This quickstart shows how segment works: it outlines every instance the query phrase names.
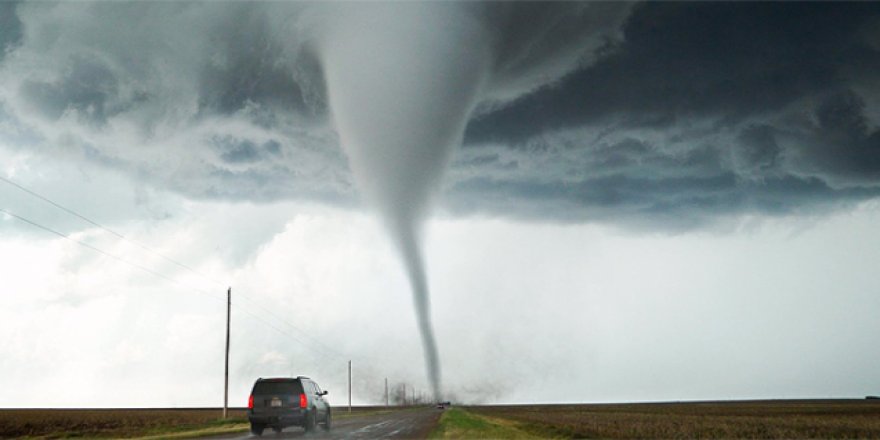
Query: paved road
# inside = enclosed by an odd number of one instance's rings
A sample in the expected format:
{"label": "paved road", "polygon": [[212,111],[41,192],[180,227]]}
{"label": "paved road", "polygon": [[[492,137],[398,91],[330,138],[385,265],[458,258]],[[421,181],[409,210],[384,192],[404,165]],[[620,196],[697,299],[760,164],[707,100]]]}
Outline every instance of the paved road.
{"label": "paved road", "polygon": [[[426,438],[436,425],[442,411],[430,408],[425,409],[401,410],[365,415],[356,415],[349,417],[344,417],[342,411],[334,413],[333,428],[328,432],[318,427],[314,433],[306,434],[302,428],[296,427],[287,428],[278,435],[270,429],[265,430],[262,437],[269,440],[295,438],[320,439],[422,439]],[[211,437],[215,439],[254,439],[261,438],[248,433]]]}

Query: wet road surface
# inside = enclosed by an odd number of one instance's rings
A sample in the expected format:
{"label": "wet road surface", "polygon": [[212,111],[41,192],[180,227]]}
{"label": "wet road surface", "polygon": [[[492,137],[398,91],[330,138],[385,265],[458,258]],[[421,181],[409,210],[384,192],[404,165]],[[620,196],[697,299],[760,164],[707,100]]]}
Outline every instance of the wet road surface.
{"label": "wet road surface", "polygon": [[248,432],[214,437],[208,437],[215,439],[255,439],[262,438],[270,440],[294,438],[319,439],[425,439],[433,429],[443,411],[431,408],[395,410],[384,412],[346,417],[344,410],[334,411],[334,417],[331,431],[324,431],[320,426],[312,433],[306,434],[301,427],[290,427],[277,434],[269,428],[264,431],[262,437],[258,437]]}

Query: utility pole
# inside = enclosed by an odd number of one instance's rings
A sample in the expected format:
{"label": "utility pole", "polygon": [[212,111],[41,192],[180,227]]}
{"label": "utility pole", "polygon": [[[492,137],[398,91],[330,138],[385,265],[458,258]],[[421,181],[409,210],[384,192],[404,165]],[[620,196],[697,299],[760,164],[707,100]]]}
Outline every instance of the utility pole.
{"label": "utility pole", "polygon": [[402,392],[402,405],[405,406],[406,406],[406,386],[404,382]]}
{"label": "utility pole", "polygon": [[388,382],[387,378],[385,378],[385,406],[388,407],[389,405],[388,383]]}
{"label": "utility pole", "polygon": [[228,386],[229,364],[230,334],[231,301],[231,287],[229,287],[227,291],[227,317],[226,334],[225,357],[224,387],[224,395],[223,418],[226,419],[228,415]]}
{"label": "utility pole", "polygon": [[350,414],[352,411],[352,395],[351,364],[351,360],[349,360],[348,363],[348,379],[349,403],[348,408]]}

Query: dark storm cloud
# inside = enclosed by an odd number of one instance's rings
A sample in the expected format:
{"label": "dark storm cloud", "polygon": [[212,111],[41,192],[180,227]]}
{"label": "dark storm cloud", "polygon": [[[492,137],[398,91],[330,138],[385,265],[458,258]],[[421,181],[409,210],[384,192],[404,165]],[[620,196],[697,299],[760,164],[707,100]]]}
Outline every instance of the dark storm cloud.
{"label": "dark storm cloud", "polygon": [[732,123],[755,114],[775,111],[806,95],[846,85],[845,69],[880,69],[877,51],[861,39],[860,29],[877,16],[878,6],[874,4],[774,3],[664,3],[638,4],[624,27],[624,42],[596,65],[573,73],[553,87],[522,99],[506,108],[472,122],[468,130],[468,140],[474,142],[490,139],[516,142],[550,130],[597,122],[612,114],[623,114],[631,125],[667,126],[679,119],[707,113],[725,116]]}
{"label": "dark storm cloud", "polygon": [[818,127],[816,131],[816,141],[808,151],[812,157],[814,167],[827,167],[830,172],[876,184],[880,178],[880,130],[875,126],[872,131],[865,115],[865,102],[861,97],[849,90],[832,94],[820,102],[815,111]]}
{"label": "dark storm cloud", "polygon": [[738,143],[732,150],[734,154],[734,159],[738,164],[741,169],[752,170],[759,174],[774,169],[778,164],[780,160],[781,149],[776,141],[775,132],[772,126],[755,124],[744,128],[739,132],[737,139]]}
{"label": "dark storm cloud", "polygon": [[0,61],[2,61],[8,51],[13,50],[19,44],[22,37],[22,24],[15,11],[17,6],[17,2],[0,2]]}
{"label": "dark storm cloud", "polygon": [[539,88],[580,66],[591,64],[603,50],[619,39],[620,25],[629,13],[632,4],[620,2],[498,2],[478,5],[493,39],[493,67],[492,80],[486,87],[484,98],[489,109],[534,91]]}
{"label": "dark storm cloud", "polygon": [[271,140],[259,145],[249,140],[238,140],[230,136],[213,139],[213,142],[217,148],[219,156],[226,162],[235,163],[240,163],[255,162],[263,159],[267,160],[282,157],[281,144],[275,140]]}
{"label": "dark storm cloud", "polygon": [[817,178],[803,179],[789,176],[756,182],[741,182],[731,173],[713,176],[654,179],[620,175],[584,180],[567,184],[520,181],[501,181],[478,178],[471,179],[456,186],[450,198],[449,206],[455,212],[461,213],[511,211],[511,199],[518,204],[516,215],[524,219],[537,221],[551,219],[564,222],[581,222],[587,219],[643,229],[660,228],[671,231],[680,231],[700,227],[713,222],[719,217],[749,213],[760,213],[774,215],[811,214],[877,195],[877,191],[858,188],[835,190]]}
{"label": "dark storm cloud", "polygon": [[[521,152],[496,147],[468,149],[454,167],[455,182],[447,192],[446,204],[456,213],[492,213],[503,212],[532,220],[552,219],[565,222],[580,222],[586,219],[620,224],[630,227],[681,230],[708,225],[720,217],[751,213],[782,215],[819,212],[876,195],[878,190],[860,187],[835,189],[819,178],[766,173],[761,179],[752,179],[734,172],[728,158],[710,145],[681,152],[662,150],[633,138],[610,144],[561,150],[546,146],[528,146]],[[749,167],[763,171],[775,166],[777,152],[765,127],[750,127],[740,141],[750,143],[749,155],[740,160]]]}
{"label": "dark storm cloud", "polygon": [[[530,217],[554,216],[571,220],[598,218],[701,224],[715,217],[746,212],[787,213],[880,195],[880,133],[877,119],[868,120],[866,101],[880,104],[880,92],[875,83],[880,69],[880,46],[870,41],[880,16],[878,3],[714,3],[651,3],[636,5],[624,27],[624,40],[592,65],[574,72],[555,84],[472,121],[467,129],[464,157],[487,157],[480,151],[495,151],[501,145],[511,149],[512,164],[532,163],[532,172],[511,171],[482,176],[461,171],[448,200],[461,211],[514,211]],[[549,152],[534,145],[555,144]],[[553,164],[552,155],[571,164]],[[491,199],[493,208],[476,200]]]}
{"label": "dark storm cloud", "polygon": [[84,121],[99,124],[105,123],[108,117],[123,110],[114,104],[119,100],[117,79],[107,67],[98,61],[79,58],[73,58],[58,81],[48,82],[26,80],[22,86],[21,92],[46,118],[59,119],[65,112],[73,110]]}
{"label": "dark storm cloud", "polygon": [[263,114],[268,118],[260,122],[271,127],[274,121],[270,118],[283,117],[290,112],[309,113],[313,114],[326,111],[321,102],[322,98],[314,91],[309,81],[319,81],[319,76],[313,72],[307,77],[297,72],[312,71],[318,67],[305,55],[294,63],[285,62],[284,47],[291,43],[280,37],[277,29],[272,27],[265,10],[244,5],[233,5],[239,10],[212,30],[209,38],[212,54],[211,60],[204,66],[199,83],[200,105],[204,110],[231,113],[242,110],[249,105],[256,105],[274,110]]}
{"label": "dark storm cloud", "polygon": [[[784,214],[822,210],[880,195],[880,3],[651,3],[647,4],[591,3],[460,3],[484,23],[492,50],[492,71],[445,181],[444,203],[454,212],[569,221],[601,221],[675,228],[692,227],[742,213]],[[118,169],[193,197],[259,200],[306,198],[350,204],[354,197],[350,174],[329,117],[321,68],[309,44],[315,20],[304,3],[0,3],[0,139],[8,147],[38,151]]]}
{"label": "dark storm cloud", "polygon": [[[14,8],[3,2],[3,20],[21,24],[0,69],[0,146],[29,154],[44,154],[63,161],[82,161],[99,167],[117,169],[132,178],[198,198],[269,201],[294,198],[351,203],[352,191],[343,156],[322,109],[321,85],[314,61],[296,46],[301,39],[294,20],[302,7],[296,4],[196,3],[95,3],[23,3]],[[3,27],[3,38],[13,34]]]}

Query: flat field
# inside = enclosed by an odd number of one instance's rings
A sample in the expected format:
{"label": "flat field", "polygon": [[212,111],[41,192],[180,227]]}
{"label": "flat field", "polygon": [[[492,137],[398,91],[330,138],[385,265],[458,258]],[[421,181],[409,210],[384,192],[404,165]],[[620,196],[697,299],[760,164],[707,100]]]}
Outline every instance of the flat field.
{"label": "flat field", "polygon": [[215,432],[225,432],[246,421],[245,410],[230,410],[230,420],[221,420],[221,409],[6,409],[0,411],[0,438],[35,437],[39,438],[90,437],[124,438],[154,435],[172,436],[194,431]]}
{"label": "flat field", "polygon": [[776,401],[748,401],[612,404],[483,406],[467,407],[469,411],[486,416],[516,422],[516,428],[544,437],[569,438],[815,438],[880,438],[880,400],[782,400]]}

